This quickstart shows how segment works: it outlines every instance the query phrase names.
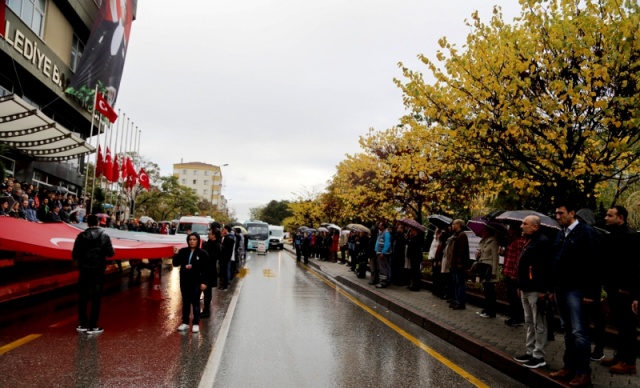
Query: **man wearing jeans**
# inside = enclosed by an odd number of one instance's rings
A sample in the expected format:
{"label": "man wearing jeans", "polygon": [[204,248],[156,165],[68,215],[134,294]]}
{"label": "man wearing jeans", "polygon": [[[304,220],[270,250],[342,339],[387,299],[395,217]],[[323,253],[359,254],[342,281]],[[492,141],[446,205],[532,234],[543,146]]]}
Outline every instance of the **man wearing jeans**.
{"label": "man wearing jeans", "polygon": [[541,218],[535,215],[531,215],[524,218],[522,225],[522,231],[525,238],[525,243],[519,258],[517,269],[517,278],[518,290],[523,308],[526,327],[526,351],[524,355],[513,358],[528,368],[538,368],[546,365],[544,357],[547,340],[546,303],[548,295],[548,285],[547,278],[551,253],[550,241],[540,230]]}
{"label": "man wearing jeans", "polygon": [[570,380],[569,387],[585,387],[591,385],[591,370],[589,364],[590,360],[591,346],[589,334],[589,323],[585,317],[585,304],[591,302],[597,295],[598,284],[596,280],[595,270],[597,247],[597,236],[595,230],[585,223],[577,221],[575,207],[571,202],[567,201],[559,204],[556,208],[556,218],[562,229],[558,233],[554,245],[556,253],[552,265],[551,276],[554,289],[554,298],[564,327],[565,349],[563,360],[563,368],[550,374],[551,378],[559,380]]}
{"label": "man wearing jeans", "polygon": [[391,282],[391,233],[387,228],[386,223],[382,221],[378,223],[378,234],[376,248],[376,255],[380,279],[380,283],[375,287],[380,288],[385,288],[389,286]]}

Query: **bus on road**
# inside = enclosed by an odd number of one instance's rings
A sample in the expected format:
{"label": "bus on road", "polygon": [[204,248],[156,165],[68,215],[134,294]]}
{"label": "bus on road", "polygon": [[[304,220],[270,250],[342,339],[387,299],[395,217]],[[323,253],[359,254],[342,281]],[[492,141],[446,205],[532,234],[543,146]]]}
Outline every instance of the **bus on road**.
{"label": "bus on road", "polygon": [[245,227],[248,231],[248,235],[244,237],[247,239],[247,250],[257,250],[258,242],[263,242],[268,248],[269,242],[269,225],[265,222],[257,220],[252,220],[245,223]]}

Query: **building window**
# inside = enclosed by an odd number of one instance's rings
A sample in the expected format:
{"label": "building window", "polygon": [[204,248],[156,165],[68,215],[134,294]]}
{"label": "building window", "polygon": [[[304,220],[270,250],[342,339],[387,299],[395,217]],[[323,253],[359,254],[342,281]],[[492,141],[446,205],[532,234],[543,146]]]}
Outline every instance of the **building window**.
{"label": "building window", "polygon": [[0,156],[0,160],[2,163],[4,167],[5,175],[6,176],[10,174],[11,176],[15,176],[15,160],[2,156]]}
{"label": "building window", "polygon": [[183,171],[183,175],[186,175],[187,174],[187,170],[185,169],[181,170]]}
{"label": "building window", "polygon": [[195,188],[194,191],[197,195],[198,191],[197,188],[196,190]]}
{"label": "building window", "polygon": [[186,179],[182,179],[182,184],[186,184]]}
{"label": "building window", "polygon": [[205,176],[208,176],[209,175],[209,171],[205,170],[204,173]]}
{"label": "building window", "polygon": [[197,184],[197,180],[195,178],[193,181],[193,185],[196,185]]}
{"label": "building window", "polygon": [[207,189],[203,189],[203,195],[207,195],[208,191]]}
{"label": "building window", "polygon": [[20,19],[40,37],[42,37],[45,12],[45,0],[8,0],[7,5]]}
{"label": "building window", "polygon": [[193,170],[193,175],[197,175],[197,170]]}
{"label": "building window", "polygon": [[71,70],[75,72],[82,56],[84,49],[84,43],[78,38],[76,34],[74,34],[73,39],[71,50],[71,55],[70,66]]}
{"label": "building window", "polygon": [[208,185],[209,183],[209,181],[208,180],[204,180],[204,185]]}

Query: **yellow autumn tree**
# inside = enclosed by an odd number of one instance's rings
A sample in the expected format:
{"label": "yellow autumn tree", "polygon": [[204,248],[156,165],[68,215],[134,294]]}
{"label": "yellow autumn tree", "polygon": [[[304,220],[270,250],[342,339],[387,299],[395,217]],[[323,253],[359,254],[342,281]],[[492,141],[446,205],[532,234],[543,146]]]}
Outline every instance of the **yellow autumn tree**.
{"label": "yellow autumn tree", "polygon": [[455,154],[463,166],[481,169],[480,175],[487,183],[487,191],[502,190],[503,195],[518,195],[523,204],[543,209],[552,207],[553,199],[569,198],[581,205],[594,205],[599,186],[612,179],[622,179],[628,183],[640,179],[640,83],[640,9],[636,1],[590,0],[520,0],[522,12],[512,23],[505,23],[499,8],[495,8],[492,18],[485,24],[475,12],[467,23],[471,30],[463,47],[459,48],[442,38],[436,61],[419,56],[436,80],[427,84],[421,72],[402,67],[405,80],[395,80],[403,91],[405,104],[411,112],[424,117],[423,129],[439,133],[437,143],[441,152]]}

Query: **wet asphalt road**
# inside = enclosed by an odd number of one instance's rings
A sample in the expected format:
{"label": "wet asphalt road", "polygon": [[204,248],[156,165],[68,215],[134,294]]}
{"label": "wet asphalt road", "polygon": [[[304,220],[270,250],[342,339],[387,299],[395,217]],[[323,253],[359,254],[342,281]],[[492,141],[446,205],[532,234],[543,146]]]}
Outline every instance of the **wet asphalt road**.
{"label": "wet asphalt road", "polygon": [[[0,387],[241,387],[471,387],[472,383],[443,363],[444,358],[487,385],[498,387],[519,387],[517,383],[393,314],[354,296],[348,297],[306,267],[297,263],[285,251],[276,251],[264,256],[251,252],[246,264],[247,276],[237,280],[228,292],[214,291],[214,316],[201,321],[201,332],[197,334],[175,332],[180,320],[180,300],[177,271],[165,270],[162,281],[164,301],[148,299],[150,289],[145,282],[104,298],[100,323],[106,331],[94,337],[75,333],[75,308],[70,307],[0,329],[0,347],[34,334],[40,336],[0,355]],[[417,341],[439,352],[443,358],[434,357],[400,334],[401,329]],[[392,327],[382,322],[379,317],[389,320]],[[229,326],[224,328],[225,313]]]}

